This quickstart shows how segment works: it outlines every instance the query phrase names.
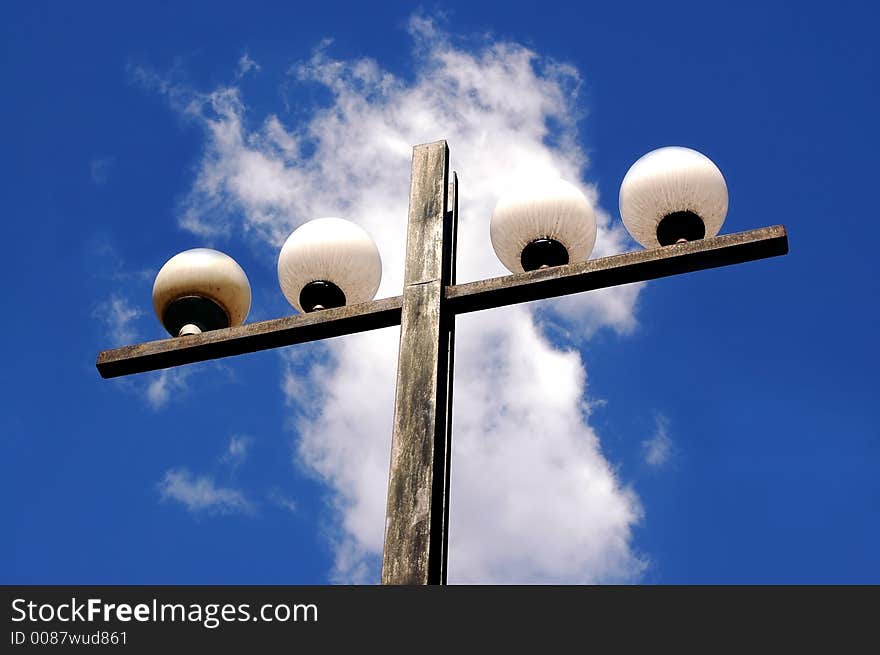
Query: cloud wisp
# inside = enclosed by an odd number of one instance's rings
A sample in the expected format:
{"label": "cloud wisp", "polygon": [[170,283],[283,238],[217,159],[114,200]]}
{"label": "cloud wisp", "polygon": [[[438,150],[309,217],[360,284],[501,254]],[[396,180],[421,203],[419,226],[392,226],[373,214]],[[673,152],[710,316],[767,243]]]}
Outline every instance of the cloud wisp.
{"label": "cloud wisp", "polygon": [[236,73],[236,79],[240,79],[252,71],[259,72],[260,68],[259,64],[254,60],[245,52],[240,58],[238,64],[238,69]]}
{"label": "cloud wisp", "polygon": [[233,435],[228,442],[226,450],[221,457],[221,461],[226,463],[235,468],[241,465],[247,457],[252,441],[251,437],[244,435]]}
{"label": "cloud wisp", "polygon": [[213,514],[246,514],[255,515],[264,504],[251,498],[262,498],[270,504],[289,513],[295,513],[297,509],[297,502],[279,488],[274,487],[262,492],[252,489],[247,493],[231,483],[236,479],[238,470],[245,462],[249,455],[254,439],[250,436],[232,435],[216,461],[215,472],[226,481],[222,484],[217,482],[218,476],[194,474],[188,467],[174,467],[168,470],[157,485],[162,499],[178,502],[194,515]]}
{"label": "cloud wisp", "polygon": [[291,513],[296,513],[298,509],[298,505],[293,499],[276,489],[270,491],[267,496],[269,501],[276,506]]}
{"label": "cloud wisp", "polygon": [[673,444],[668,432],[668,420],[664,417],[658,416],[656,420],[655,431],[652,437],[643,441],[641,445],[644,460],[646,464],[654,468],[660,468],[667,464],[672,456],[673,448]]}
{"label": "cloud wisp", "polygon": [[[579,74],[572,67],[545,59],[519,44],[487,41],[477,48],[460,48],[430,20],[416,16],[410,23],[416,74],[412,81],[397,77],[372,60],[336,61],[324,46],[290,71],[297,84],[319,84],[330,93],[330,105],[315,108],[308,123],[293,128],[271,114],[255,129],[238,87],[228,86],[201,95],[159,82],[152,85],[206,129],[205,153],[179,221],[183,228],[208,239],[242,231],[276,250],[292,228],[314,217],[343,216],[365,227],[378,243],[384,266],[380,298],[401,292],[412,145],[446,138],[461,181],[458,278],[464,281],[505,274],[488,239],[488,218],[500,192],[527,176],[556,174],[576,184],[598,205],[598,191],[581,177],[588,161],[577,139]],[[450,582],[608,582],[636,580],[646,564],[632,547],[632,530],[643,514],[637,496],[622,483],[602,453],[599,437],[589,423],[588,377],[578,350],[554,346],[541,329],[550,320],[578,340],[606,328],[624,335],[635,328],[639,284],[540,304],[541,322],[533,304],[460,317],[457,338],[450,563]],[[336,518],[334,581],[376,581],[383,536],[398,330],[389,328],[328,342],[319,361],[287,352],[288,369],[283,384],[296,415],[296,458],[329,486]],[[600,208],[596,256],[624,250],[627,238]]]}
{"label": "cloud wisp", "polygon": [[181,368],[176,369],[165,369],[155,373],[146,386],[146,398],[151,407],[155,410],[159,410],[165,407],[175,394],[185,392],[187,379],[191,373],[191,369]]}
{"label": "cloud wisp", "polygon": [[102,321],[114,346],[120,346],[132,343],[138,338],[138,331],[136,325],[137,320],[143,316],[144,312],[130,303],[127,298],[120,295],[112,295],[95,309],[94,316]]}
{"label": "cloud wisp", "polygon": [[192,513],[249,513],[253,511],[253,506],[240,491],[232,488],[218,486],[210,476],[197,476],[184,467],[168,470],[159,484],[159,490],[162,498],[179,502],[185,506]]}

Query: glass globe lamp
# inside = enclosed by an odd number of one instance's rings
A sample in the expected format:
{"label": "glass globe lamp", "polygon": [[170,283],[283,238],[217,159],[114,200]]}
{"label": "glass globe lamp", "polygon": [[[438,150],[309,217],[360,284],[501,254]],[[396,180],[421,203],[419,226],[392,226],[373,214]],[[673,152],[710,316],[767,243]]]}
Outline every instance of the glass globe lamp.
{"label": "glass globe lamp", "polygon": [[242,324],[248,313],[251,301],[251,290],[247,276],[235,260],[220,251],[204,248],[196,248],[179,253],[165,263],[157,275],[153,287],[152,296],[155,313],[167,331],[173,336],[193,335],[203,332]]}
{"label": "glass globe lamp", "polygon": [[283,293],[292,306],[300,312],[309,312],[365,302],[373,299],[381,282],[382,266],[380,255],[375,242],[363,228],[347,220],[331,217],[312,220],[300,226],[287,238],[280,252],[277,267],[279,282]]}
{"label": "glass globe lamp", "polygon": [[664,147],[648,153],[635,162],[626,174],[620,188],[619,201],[620,214],[627,230],[636,241],[647,249],[700,239],[717,235],[726,217],[728,206],[728,190],[722,173],[708,157],[694,150],[683,147]]}
{"label": "glass globe lamp", "polygon": [[583,261],[589,257],[595,243],[597,231],[594,210],[584,194],[572,184],[559,178],[545,178],[530,181],[508,192],[498,200],[490,221],[490,237],[496,254],[507,269],[516,273]]}

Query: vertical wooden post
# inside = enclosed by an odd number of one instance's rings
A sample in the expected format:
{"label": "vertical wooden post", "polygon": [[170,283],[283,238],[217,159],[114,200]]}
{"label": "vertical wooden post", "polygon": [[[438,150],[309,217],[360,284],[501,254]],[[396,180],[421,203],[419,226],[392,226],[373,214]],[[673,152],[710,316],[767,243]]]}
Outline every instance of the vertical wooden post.
{"label": "vertical wooden post", "polygon": [[382,584],[443,584],[445,580],[448,513],[449,463],[451,432],[452,351],[454,343],[454,316],[445,309],[445,289],[454,276],[456,199],[449,211],[449,153],[445,140],[414,147],[396,395],[392,440],[382,577]]}
{"label": "vertical wooden post", "polygon": [[[448,357],[448,372],[447,377],[445,455],[443,460],[445,467],[443,492],[442,497],[443,501],[441,575],[440,584],[447,584],[447,574],[449,527],[449,512],[451,497],[450,487],[451,471],[451,457],[453,414],[454,359],[455,349],[455,313],[447,309],[445,294],[441,301],[441,313],[446,328]],[[452,181],[449,187],[449,212],[450,216],[449,235],[444,239],[450,250],[451,261],[449,285],[453,287],[456,283],[458,212],[459,197],[457,173],[452,172]]]}

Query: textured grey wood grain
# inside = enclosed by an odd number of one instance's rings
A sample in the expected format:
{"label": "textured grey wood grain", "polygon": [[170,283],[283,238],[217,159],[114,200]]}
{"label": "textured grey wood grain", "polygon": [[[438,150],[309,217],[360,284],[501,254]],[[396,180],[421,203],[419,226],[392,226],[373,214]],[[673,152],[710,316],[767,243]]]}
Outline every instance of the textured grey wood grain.
{"label": "textured grey wood grain", "polygon": [[165,339],[104,351],[99,354],[96,365],[102,377],[109,378],[268,349],[396,325],[400,323],[402,296],[255,323],[188,336]]}
{"label": "textured grey wood grain", "polygon": [[394,417],[383,555],[382,584],[440,584],[444,575],[443,554],[448,407],[450,326],[441,309],[450,272],[452,238],[451,213],[447,212],[448,190],[448,150],[445,141],[414,147],[407,245],[407,252]]}
{"label": "textured grey wood grain", "polygon": [[[448,189],[449,151],[445,140],[432,143],[419,145],[413,148],[411,191],[407,235],[407,255],[404,284],[408,285],[440,279],[448,280],[450,259],[442,247],[444,232],[444,221],[437,217],[443,215],[447,209]],[[420,253],[415,257],[410,257],[410,253]]]}
{"label": "textured grey wood grain", "polygon": [[442,525],[437,524],[443,513],[442,499],[445,471],[442,461],[445,455],[446,399],[448,388],[448,338],[441,327],[440,306],[443,288],[437,280],[416,285],[407,289],[403,309],[387,505],[382,577],[383,584],[436,584],[440,582],[442,567]]}

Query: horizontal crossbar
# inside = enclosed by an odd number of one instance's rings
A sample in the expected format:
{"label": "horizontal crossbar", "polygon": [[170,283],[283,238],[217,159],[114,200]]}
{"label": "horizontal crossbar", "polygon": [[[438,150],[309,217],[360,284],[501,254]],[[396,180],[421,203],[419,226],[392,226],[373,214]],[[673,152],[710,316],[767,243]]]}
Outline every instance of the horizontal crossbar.
{"label": "horizontal crossbar", "polygon": [[[647,250],[636,251],[564,266],[446,287],[446,309],[458,314],[565,295],[782,255],[788,252],[787,234],[783,225],[764,228]],[[143,343],[100,352],[96,367],[103,378],[109,378],[296,344],[397,325],[401,318],[402,297],[398,296],[350,306],[259,322],[193,335]]]}
{"label": "horizontal crossbar", "polygon": [[247,324],[240,326],[210,331],[198,334],[149,342],[101,352],[98,357],[97,367],[102,377],[109,378],[269,349],[398,325],[401,318],[402,297],[398,296],[365,303]]}
{"label": "horizontal crossbar", "polygon": [[454,313],[459,314],[643,281],[782,255],[788,252],[787,234],[784,226],[773,226],[745,232],[737,233],[646,250],[634,251],[593,260],[514,275],[461,284],[448,288],[446,297]]}

